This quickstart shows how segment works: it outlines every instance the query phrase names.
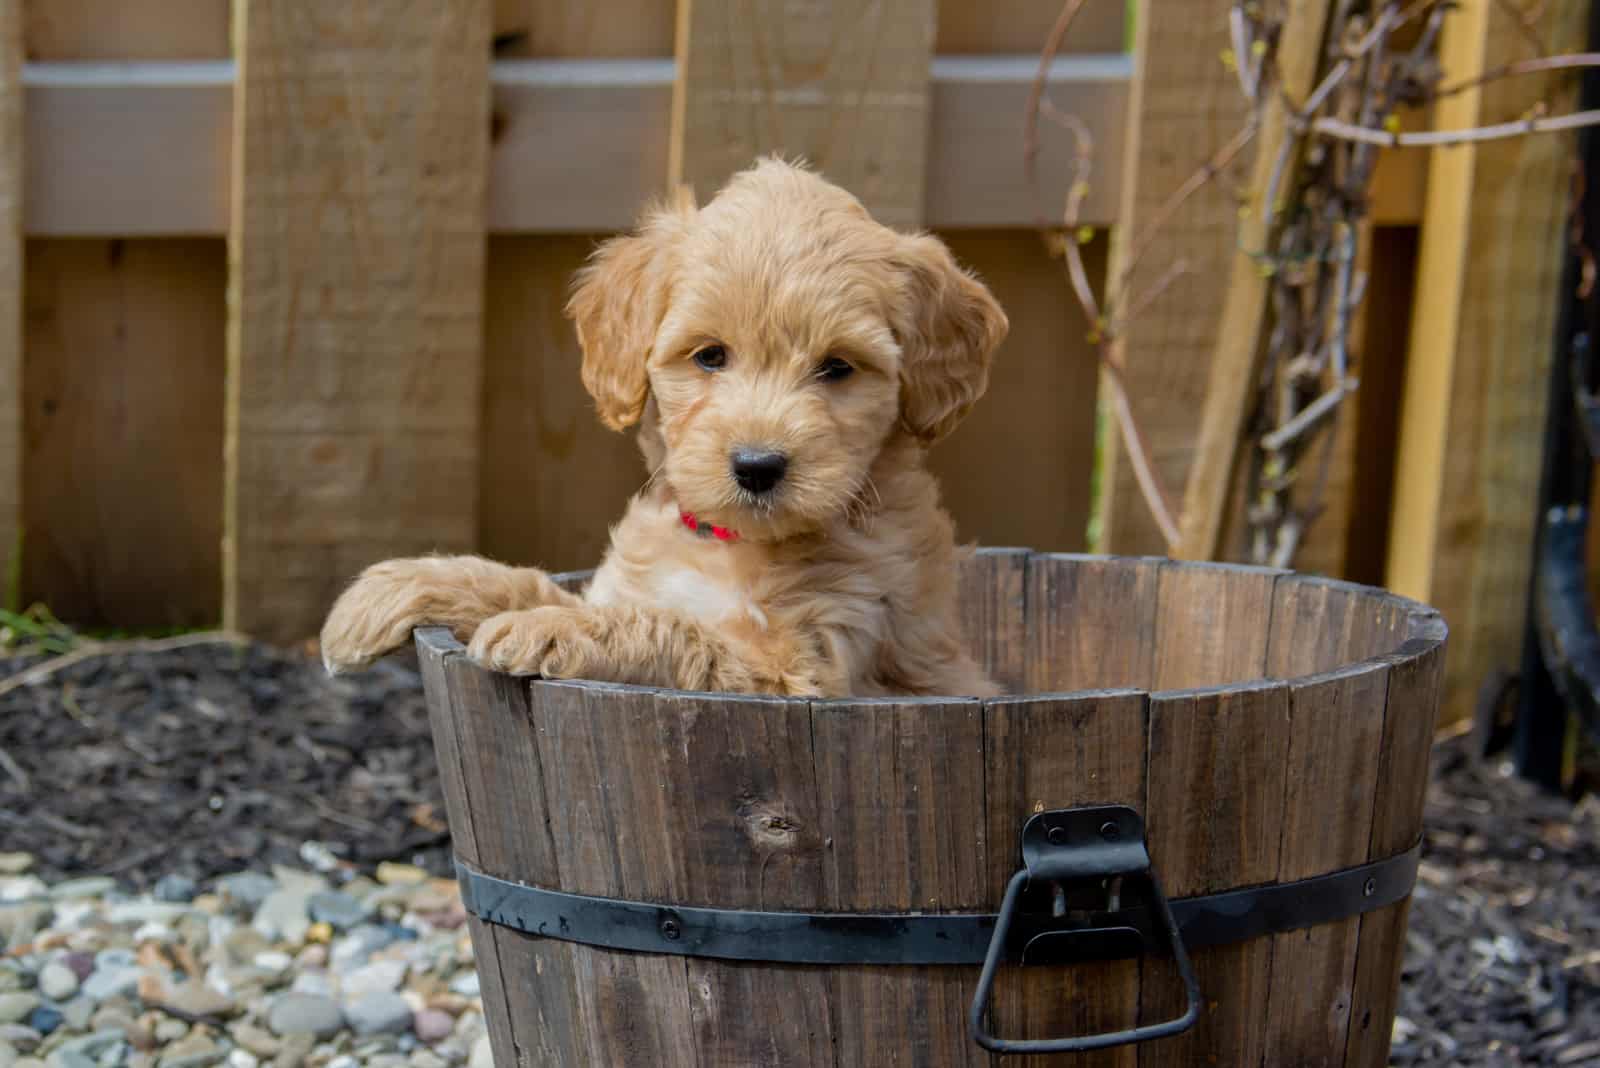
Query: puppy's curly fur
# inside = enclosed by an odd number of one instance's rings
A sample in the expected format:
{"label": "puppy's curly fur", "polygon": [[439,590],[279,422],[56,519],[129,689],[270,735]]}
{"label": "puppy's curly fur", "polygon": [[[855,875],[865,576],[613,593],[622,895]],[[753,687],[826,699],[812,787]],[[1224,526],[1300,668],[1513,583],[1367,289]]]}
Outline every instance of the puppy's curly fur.
{"label": "puppy's curly fur", "polygon": [[[994,297],[932,236],[901,234],[875,223],[855,198],[802,167],[770,159],[737,176],[702,210],[685,197],[651,210],[635,233],[606,242],[579,276],[569,306],[584,353],[582,376],[605,424],[619,430],[634,425],[653,475],[616,526],[603,564],[582,597],[558,588],[543,572],[464,557],[388,561],[370,568],[338,599],[322,631],[322,653],[331,672],[363,665],[405,642],[418,624],[448,624],[485,666],[512,673],[585,678],[690,689],[801,695],[989,695],[997,690],[960,645],[955,598],[959,549],[923,457],[928,446],[948,433],[984,391],[993,354],[1008,328]],[[788,466],[774,487],[763,492],[741,484],[730,459],[741,449],[782,455]],[[705,537],[686,526],[683,514],[736,533],[730,540]]]}

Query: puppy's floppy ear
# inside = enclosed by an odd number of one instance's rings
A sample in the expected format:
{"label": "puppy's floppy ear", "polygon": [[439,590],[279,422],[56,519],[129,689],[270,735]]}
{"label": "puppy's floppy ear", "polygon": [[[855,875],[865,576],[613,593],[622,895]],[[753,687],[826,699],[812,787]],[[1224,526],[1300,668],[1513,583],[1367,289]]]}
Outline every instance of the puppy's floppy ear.
{"label": "puppy's floppy ear", "polygon": [[909,432],[930,445],[950,432],[986,389],[992,356],[1008,331],[1008,321],[1000,305],[984,285],[958,265],[943,242],[929,235],[903,236],[897,258],[902,280],[893,326],[904,353],[901,374],[901,422]]}
{"label": "puppy's floppy ear", "polygon": [[637,422],[645,406],[648,391],[647,360],[669,296],[672,270],[671,245],[682,233],[695,208],[691,192],[681,189],[671,202],[648,209],[635,233],[605,241],[578,274],[565,311],[575,324],[583,355],[582,382],[593,398],[602,421],[613,430],[621,430]]}

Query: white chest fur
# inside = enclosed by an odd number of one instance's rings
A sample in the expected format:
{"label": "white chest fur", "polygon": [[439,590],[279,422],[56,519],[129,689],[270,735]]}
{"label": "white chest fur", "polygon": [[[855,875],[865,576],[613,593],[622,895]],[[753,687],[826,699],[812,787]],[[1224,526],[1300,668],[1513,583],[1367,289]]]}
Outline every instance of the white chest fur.
{"label": "white chest fur", "polygon": [[647,572],[642,582],[630,583],[625,590],[613,570],[602,567],[589,588],[586,599],[593,604],[615,604],[633,600],[643,601],[656,608],[677,612],[708,623],[718,624],[747,619],[764,628],[768,625],[766,615],[750,596],[730,579],[690,567],[668,564]]}

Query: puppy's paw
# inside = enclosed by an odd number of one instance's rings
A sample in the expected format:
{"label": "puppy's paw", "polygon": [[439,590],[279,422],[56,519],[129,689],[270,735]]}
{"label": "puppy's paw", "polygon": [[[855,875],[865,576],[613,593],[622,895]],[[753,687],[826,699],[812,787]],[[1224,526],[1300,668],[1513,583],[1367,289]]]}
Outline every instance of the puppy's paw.
{"label": "puppy's paw", "polygon": [[442,560],[431,558],[391,560],[371,566],[337,599],[321,631],[320,645],[324,666],[331,675],[363,667],[408,642],[414,627],[435,622],[449,622],[455,586],[442,573]]}
{"label": "puppy's paw", "polygon": [[585,607],[545,606],[534,609],[501,613],[483,622],[475,631],[469,645],[469,656],[485,668],[515,675],[536,675],[553,679],[587,678],[604,680],[609,678],[606,660],[598,632],[600,622]]}

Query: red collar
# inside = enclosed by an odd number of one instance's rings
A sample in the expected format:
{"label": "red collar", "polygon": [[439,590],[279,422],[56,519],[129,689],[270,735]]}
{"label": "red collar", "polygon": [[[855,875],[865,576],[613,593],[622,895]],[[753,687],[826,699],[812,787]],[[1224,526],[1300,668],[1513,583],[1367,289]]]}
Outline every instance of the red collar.
{"label": "red collar", "polygon": [[703,536],[711,536],[720,541],[727,542],[737,541],[739,536],[736,532],[724,527],[702,523],[691,513],[680,509],[680,520],[688,529]]}

